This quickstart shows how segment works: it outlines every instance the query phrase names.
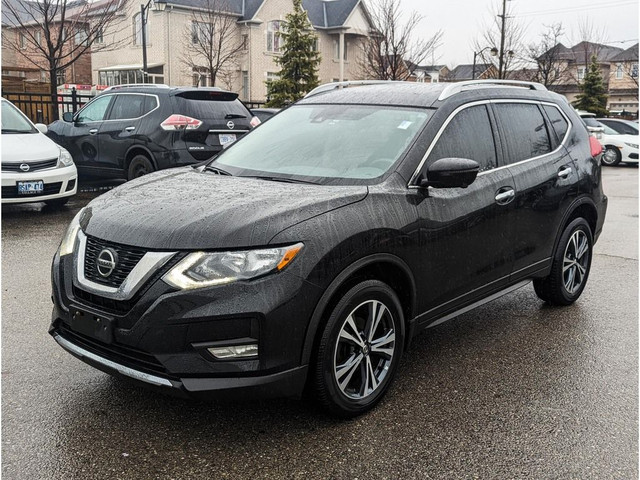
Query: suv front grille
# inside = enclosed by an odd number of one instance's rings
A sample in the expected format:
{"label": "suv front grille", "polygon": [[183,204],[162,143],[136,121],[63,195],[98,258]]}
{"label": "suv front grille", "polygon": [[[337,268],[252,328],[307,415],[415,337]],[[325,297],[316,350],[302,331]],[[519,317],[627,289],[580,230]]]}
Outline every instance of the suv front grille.
{"label": "suv front grille", "polygon": [[[35,161],[16,163],[1,163],[1,171],[6,172],[21,172],[27,174],[32,173],[30,172],[57,167],[58,159],[56,158],[48,160],[40,161]],[[23,171],[20,167],[25,164],[30,167],[27,171]]]}
{"label": "suv front grille", "polygon": [[[97,283],[111,287],[118,288],[124,281],[143,256],[145,255],[146,251],[138,248],[130,247],[113,243],[87,236],[87,240],[84,263],[84,274],[87,279]],[[101,251],[106,248],[114,250],[117,254],[117,259],[116,266],[112,273],[107,277],[103,277],[98,271],[97,266],[97,259]]]}

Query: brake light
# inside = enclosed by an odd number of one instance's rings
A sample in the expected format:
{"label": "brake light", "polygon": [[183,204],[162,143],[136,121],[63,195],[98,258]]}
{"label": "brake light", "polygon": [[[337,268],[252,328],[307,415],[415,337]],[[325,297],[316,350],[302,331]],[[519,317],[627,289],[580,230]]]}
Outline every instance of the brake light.
{"label": "brake light", "polygon": [[253,116],[253,117],[250,122],[250,125],[255,128],[256,127],[261,123],[260,119],[256,116]]}
{"label": "brake light", "polygon": [[161,128],[168,131],[175,130],[191,130],[199,128],[203,122],[197,119],[192,118],[187,116],[177,114],[173,114],[160,124]]}
{"label": "brake light", "polygon": [[602,145],[601,144],[597,139],[592,136],[589,136],[590,147],[591,153],[592,156],[595,157],[601,153],[602,153],[603,149]]}

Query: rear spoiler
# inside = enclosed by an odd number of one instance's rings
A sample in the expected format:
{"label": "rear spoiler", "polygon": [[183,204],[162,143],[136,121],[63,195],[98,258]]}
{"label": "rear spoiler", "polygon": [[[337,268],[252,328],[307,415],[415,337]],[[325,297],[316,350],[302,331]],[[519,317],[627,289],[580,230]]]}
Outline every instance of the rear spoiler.
{"label": "rear spoiler", "polygon": [[197,90],[192,90],[180,92],[175,94],[175,96],[191,100],[214,101],[234,101],[238,98],[238,94],[236,93],[220,90],[209,90],[199,89]]}

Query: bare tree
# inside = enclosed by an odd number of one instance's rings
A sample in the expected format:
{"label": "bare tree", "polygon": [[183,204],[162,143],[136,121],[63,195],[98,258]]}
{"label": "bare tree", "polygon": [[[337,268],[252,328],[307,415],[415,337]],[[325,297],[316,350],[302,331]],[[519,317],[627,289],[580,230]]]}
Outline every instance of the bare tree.
{"label": "bare tree", "polygon": [[548,87],[558,84],[567,78],[569,70],[569,60],[571,60],[571,52],[559,42],[565,33],[561,22],[549,25],[544,25],[545,29],[541,35],[539,42],[530,44],[528,48],[528,61],[535,63],[537,68],[533,79]]}
{"label": "bare tree", "polygon": [[440,45],[443,33],[439,30],[427,38],[420,38],[421,30],[420,25],[423,17],[416,12],[412,12],[405,21],[400,5],[400,0],[370,0],[367,5],[374,31],[361,43],[362,53],[358,62],[363,78],[386,80],[405,80],[413,75],[415,68],[427,60]]}
{"label": "bare tree", "polygon": [[4,46],[19,55],[38,68],[48,72],[50,92],[54,106],[53,110],[54,118],[58,117],[57,100],[57,75],[85,55],[90,55],[91,51],[117,48],[119,44],[102,42],[107,31],[114,32],[125,18],[121,13],[126,7],[127,0],[99,0],[94,2],[67,0],[47,0],[14,2],[10,0],[2,0],[3,18],[2,40]]}
{"label": "bare tree", "polygon": [[201,10],[194,11],[191,16],[191,21],[184,31],[184,41],[188,45],[182,57],[182,63],[200,75],[211,77],[211,86],[215,86],[219,79],[228,89],[232,86],[237,68],[237,57],[246,47],[243,40],[247,37],[239,37],[236,33],[237,18],[233,16],[227,0],[206,0]]}
{"label": "bare tree", "polygon": [[[504,26],[504,39],[502,43],[502,16],[495,13],[502,9],[496,4],[491,11],[492,21],[473,43],[474,52],[479,52],[477,62],[495,66],[487,72],[487,78],[509,78],[509,71],[521,69],[527,62],[526,49],[523,44],[526,29],[515,18],[510,11],[505,11]],[[502,65],[500,61],[500,52],[497,57],[491,55],[491,49],[496,49],[499,53],[502,44]]]}

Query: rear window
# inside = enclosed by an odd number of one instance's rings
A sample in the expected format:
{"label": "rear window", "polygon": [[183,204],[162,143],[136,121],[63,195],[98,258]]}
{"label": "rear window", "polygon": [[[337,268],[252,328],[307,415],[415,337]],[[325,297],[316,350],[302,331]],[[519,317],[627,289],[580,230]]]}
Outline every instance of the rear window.
{"label": "rear window", "polygon": [[602,125],[597,121],[596,121],[594,117],[581,117],[585,124],[589,127],[603,128],[602,127]]}
{"label": "rear window", "polygon": [[236,118],[240,120],[244,118],[249,122],[252,116],[248,110],[237,98],[237,94],[233,94],[228,92],[195,91],[193,92],[185,92],[175,96],[176,113],[185,115],[202,120],[209,119],[213,119],[222,120],[226,118]]}
{"label": "rear window", "polygon": [[555,140],[553,143],[553,147],[556,148],[558,144],[562,142],[567,132],[568,128],[568,123],[557,107],[547,105],[543,105],[543,107],[550,120],[557,137],[557,143]]}

